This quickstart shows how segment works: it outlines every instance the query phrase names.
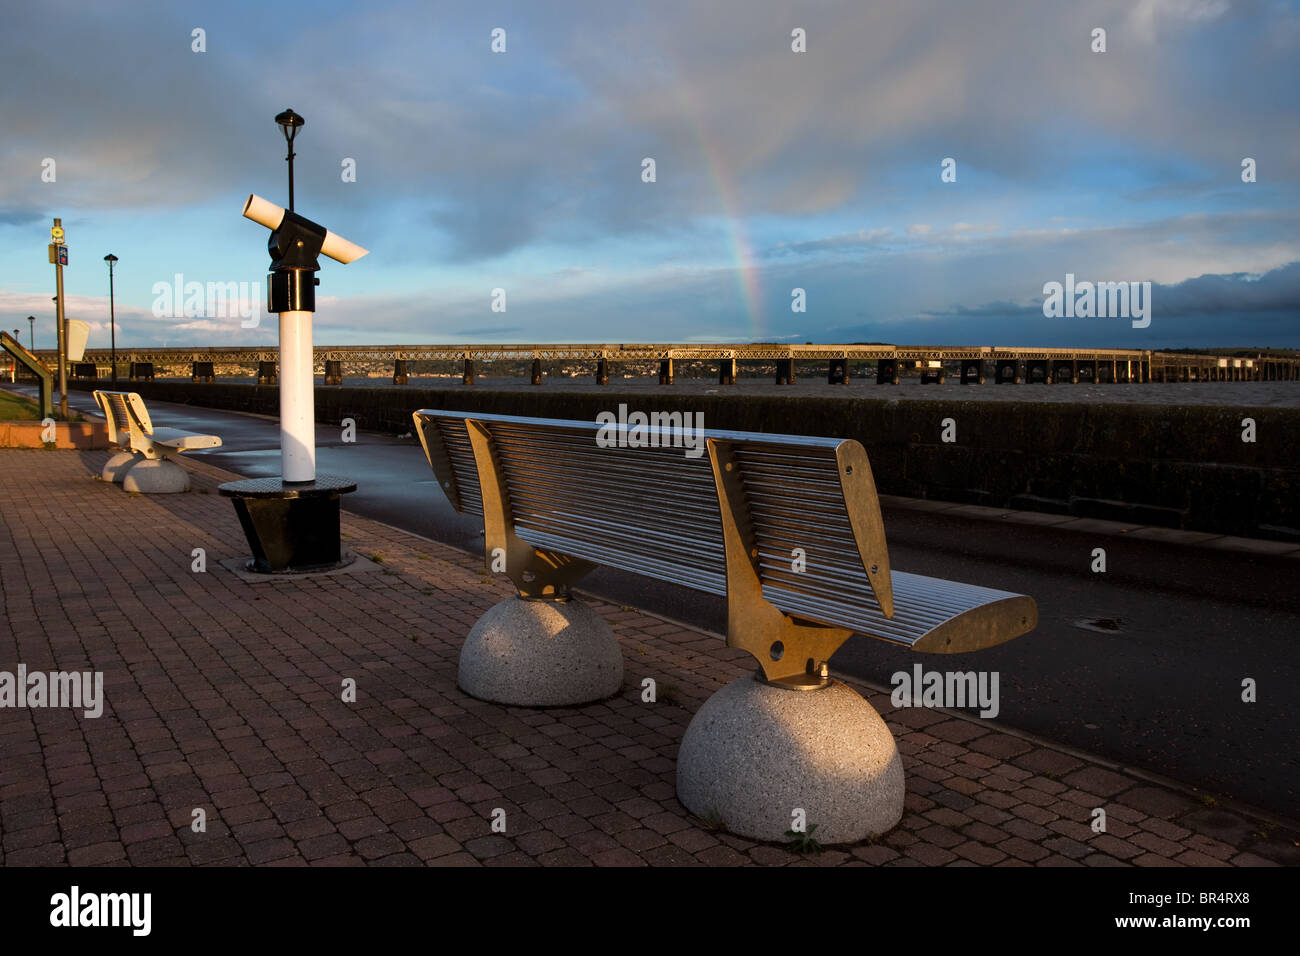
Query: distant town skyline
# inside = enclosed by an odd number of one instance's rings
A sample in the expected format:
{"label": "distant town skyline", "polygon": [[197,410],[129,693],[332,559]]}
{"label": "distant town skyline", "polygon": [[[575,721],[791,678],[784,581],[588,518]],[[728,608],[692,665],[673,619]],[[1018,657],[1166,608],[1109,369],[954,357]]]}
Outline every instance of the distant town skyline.
{"label": "distant town skyline", "polygon": [[[296,210],[372,250],[351,266],[322,261],[314,336],[319,345],[526,342],[860,342],[1117,347],[1300,347],[1300,55],[1300,5],[1272,0],[1116,0],[1060,5],[1014,0],[898,4],[668,1],[645,8],[595,3],[317,3],[305,8],[236,2],[214,8],[142,1],[120,10],[80,1],[5,11],[1,47],[5,177],[0,182],[0,326],[29,341],[27,315],[36,315],[36,347],[52,347],[54,277],[45,255],[53,217],[68,231],[67,314],[91,324],[90,348],[109,344],[107,253],[118,255],[114,276],[118,347],[274,345],[276,317],[264,315],[265,230],[239,216],[250,192],[287,205],[285,144],[272,117],[289,106],[307,118],[296,144]],[[1150,323],[1044,312],[1049,283],[1150,283]],[[208,285],[239,290],[243,310],[215,308]]]}

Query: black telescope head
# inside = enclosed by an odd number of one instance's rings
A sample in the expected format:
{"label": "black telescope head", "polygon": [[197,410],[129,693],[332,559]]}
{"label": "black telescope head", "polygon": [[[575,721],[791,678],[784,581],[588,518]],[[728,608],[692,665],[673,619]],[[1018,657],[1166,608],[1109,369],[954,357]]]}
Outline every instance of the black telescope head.
{"label": "black telescope head", "polygon": [[283,221],[271,232],[268,244],[268,251],[272,260],[270,268],[272,272],[283,270],[316,271],[320,268],[317,259],[328,232],[326,228],[293,212],[285,211]]}

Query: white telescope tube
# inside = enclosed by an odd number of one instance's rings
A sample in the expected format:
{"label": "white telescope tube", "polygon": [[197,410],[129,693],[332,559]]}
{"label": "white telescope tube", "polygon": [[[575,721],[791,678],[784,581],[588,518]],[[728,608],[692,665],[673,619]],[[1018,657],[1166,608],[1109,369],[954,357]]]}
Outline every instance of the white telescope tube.
{"label": "white telescope tube", "polygon": [[[252,193],[245,204],[242,215],[274,231],[278,228],[283,220],[286,211],[281,207]],[[346,265],[368,254],[368,250],[334,233],[327,231],[321,249],[322,253]]]}

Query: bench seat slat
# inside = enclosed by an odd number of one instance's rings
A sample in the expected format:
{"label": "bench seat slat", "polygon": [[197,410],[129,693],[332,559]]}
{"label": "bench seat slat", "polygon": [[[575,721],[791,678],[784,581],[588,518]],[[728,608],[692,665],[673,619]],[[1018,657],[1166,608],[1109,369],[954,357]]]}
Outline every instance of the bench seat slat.
{"label": "bench seat slat", "polygon": [[155,428],[149,437],[156,443],[177,450],[218,447],[222,444],[221,439],[217,436],[195,433],[173,428]]}
{"label": "bench seat slat", "polygon": [[596,562],[602,565],[636,573],[644,573],[660,579],[724,597],[727,593],[725,573],[721,561],[715,565],[698,564],[679,558],[659,557],[643,552],[637,553],[592,541],[519,527],[516,531],[531,545]]}
{"label": "bench seat slat", "polygon": [[1037,609],[1032,597],[903,572],[892,571],[894,618],[885,618],[874,603],[848,604],[841,601],[812,600],[805,594],[766,584],[763,588],[765,598],[793,615],[808,610],[819,620],[920,651],[950,653],[973,650],[1027,633],[1037,625]]}

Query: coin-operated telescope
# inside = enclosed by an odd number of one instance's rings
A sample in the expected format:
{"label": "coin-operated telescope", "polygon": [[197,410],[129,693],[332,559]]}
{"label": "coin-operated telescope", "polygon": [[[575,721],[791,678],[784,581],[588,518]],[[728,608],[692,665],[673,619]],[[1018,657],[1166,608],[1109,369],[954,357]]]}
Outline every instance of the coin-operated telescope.
{"label": "coin-operated telescope", "polygon": [[356,489],[351,479],[316,474],[312,321],[320,253],[346,265],[367,254],[366,250],[306,218],[252,194],[243,206],[243,215],[271,230],[268,246],[271,262],[268,278],[268,312],[279,313],[279,385],[282,476],[221,484],[219,492],[232,498],[254,556],[247,570],[269,573],[329,569],[349,562],[341,553],[339,526],[339,495]]}

